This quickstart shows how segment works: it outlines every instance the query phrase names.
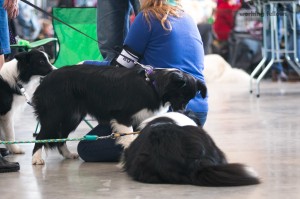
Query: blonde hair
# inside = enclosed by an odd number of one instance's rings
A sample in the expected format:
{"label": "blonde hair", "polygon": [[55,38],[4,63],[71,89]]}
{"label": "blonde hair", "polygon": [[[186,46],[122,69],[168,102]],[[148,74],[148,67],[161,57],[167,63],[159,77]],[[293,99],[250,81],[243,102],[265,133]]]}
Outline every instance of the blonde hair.
{"label": "blonde hair", "polygon": [[143,0],[141,4],[141,10],[151,30],[150,15],[152,15],[158,19],[161,23],[163,29],[170,31],[172,30],[172,26],[170,22],[167,18],[170,16],[180,17],[180,15],[183,10],[179,0],[173,0],[174,4],[176,5],[172,5],[167,2],[170,0]]}

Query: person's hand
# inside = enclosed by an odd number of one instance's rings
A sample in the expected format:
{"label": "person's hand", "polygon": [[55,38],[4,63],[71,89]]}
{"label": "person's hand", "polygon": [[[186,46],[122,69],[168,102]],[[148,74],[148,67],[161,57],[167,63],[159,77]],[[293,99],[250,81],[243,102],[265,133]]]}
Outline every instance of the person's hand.
{"label": "person's hand", "polygon": [[19,15],[18,0],[4,0],[3,7],[3,8],[7,10],[8,17],[12,19],[17,17],[18,13]]}

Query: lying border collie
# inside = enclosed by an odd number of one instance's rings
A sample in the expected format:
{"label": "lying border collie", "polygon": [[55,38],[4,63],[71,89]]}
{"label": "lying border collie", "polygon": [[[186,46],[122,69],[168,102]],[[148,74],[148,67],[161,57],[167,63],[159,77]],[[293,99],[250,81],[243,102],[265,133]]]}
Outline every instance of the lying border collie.
{"label": "lying border collie", "polygon": [[[179,110],[184,108],[190,99],[194,98],[196,93],[200,91],[203,98],[206,97],[206,86],[198,80],[185,73],[175,69],[152,69],[147,70],[140,66],[136,66],[130,69],[121,67],[108,66],[80,65],[74,65],[76,66],[64,67],[54,71],[45,78],[35,92],[32,100],[36,115],[42,126],[36,140],[46,139],[67,138],[70,133],[75,130],[84,117],[88,114],[94,118],[100,123],[106,123],[110,122],[113,132],[119,132],[121,133],[132,132],[132,123],[141,121],[161,111],[167,112],[170,105],[173,110]],[[44,164],[42,157],[42,147],[51,148],[57,147],[60,153],[66,158],[78,158],[78,154],[70,152],[65,143],[52,143],[46,144],[38,143],[34,145],[32,164]],[[125,136],[118,139],[117,143],[127,147],[135,136]]]}
{"label": "lying border collie", "polygon": [[[27,98],[22,94],[23,89],[25,89],[27,96],[31,97],[35,89],[40,82],[40,77],[46,75],[52,71],[53,67],[50,63],[47,56],[44,52],[36,50],[31,50],[33,51],[20,53],[16,55],[14,59],[4,64],[0,72],[0,136],[8,141],[15,141],[14,123],[15,115],[17,111],[25,107]],[[19,154],[24,152],[17,144],[6,145],[10,152],[14,153]]]}
{"label": "lying border collie", "polygon": [[188,117],[182,114],[174,112],[170,112],[157,117],[150,118],[141,124],[141,130],[139,135],[125,150],[123,164],[126,171],[133,179],[141,182],[150,183],[190,184],[204,186],[229,186],[249,185],[261,183],[252,169],[241,164],[228,164],[224,154],[216,145],[210,136],[198,125]]}

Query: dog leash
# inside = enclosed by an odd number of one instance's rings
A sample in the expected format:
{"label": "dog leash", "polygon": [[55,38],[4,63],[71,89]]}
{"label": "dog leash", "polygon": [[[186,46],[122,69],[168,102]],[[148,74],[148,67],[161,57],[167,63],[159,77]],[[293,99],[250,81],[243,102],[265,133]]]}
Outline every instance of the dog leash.
{"label": "dog leash", "polygon": [[24,96],[27,104],[31,106],[33,106],[29,98],[28,94],[27,94],[25,89],[22,85],[22,84],[17,83],[17,87],[19,91],[21,94],[22,95]]}
{"label": "dog leash", "polygon": [[[27,94],[25,89],[21,83],[17,82],[16,86],[17,88],[17,92],[19,95],[23,95],[25,98],[27,104],[31,106],[33,106],[33,104],[32,104],[28,95],[29,94]],[[44,77],[40,77],[40,82],[42,81]]]}
{"label": "dog leash", "polygon": [[131,132],[129,133],[113,133],[109,135],[105,136],[89,135],[85,135],[84,137],[78,138],[73,138],[55,139],[36,140],[24,141],[4,141],[0,140],[0,144],[8,144],[6,145],[14,144],[18,144],[37,143],[48,143],[57,142],[76,141],[94,141],[104,139],[115,139],[123,136],[139,134],[141,132]]}

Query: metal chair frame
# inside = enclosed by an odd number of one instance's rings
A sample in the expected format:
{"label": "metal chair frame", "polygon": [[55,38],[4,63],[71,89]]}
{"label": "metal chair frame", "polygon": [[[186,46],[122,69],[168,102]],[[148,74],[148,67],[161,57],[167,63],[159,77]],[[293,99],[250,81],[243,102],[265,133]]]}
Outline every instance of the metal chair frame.
{"label": "metal chair frame", "polygon": [[[253,84],[254,76],[258,74],[261,69],[263,69],[256,80],[256,96],[260,98],[260,83],[262,79],[266,74],[273,64],[277,62],[283,62],[280,58],[280,54],[284,53],[285,58],[291,67],[300,75],[300,66],[299,59],[297,55],[297,40],[296,17],[296,6],[298,2],[297,0],[290,0],[286,1],[275,1],[261,2],[261,5],[257,5],[262,7],[263,14],[263,58],[253,71],[250,76],[250,93],[253,93]],[[277,6],[279,3],[284,5],[288,5],[288,4],[292,5],[292,10],[293,10],[291,23],[292,25],[293,45],[292,49],[288,44],[288,35],[284,34],[285,49],[280,49],[279,46],[278,35],[279,31],[277,25]],[[286,10],[286,6],[284,6],[283,25],[283,29],[285,30],[285,34],[288,31]],[[270,28],[271,32],[271,48],[268,48],[267,43],[267,28]],[[270,13],[275,13],[275,16],[267,16],[267,8],[268,4],[270,7]],[[268,52],[271,52],[271,58],[265,67],[265,64],[268,59]],[[270,18],[270,23],[268,23],[268,18]],[[293,54],[292,58],[291,59],[290,54]]]}

